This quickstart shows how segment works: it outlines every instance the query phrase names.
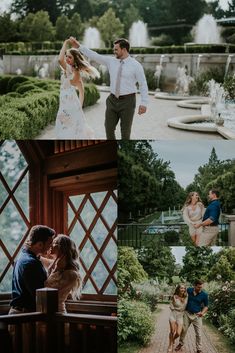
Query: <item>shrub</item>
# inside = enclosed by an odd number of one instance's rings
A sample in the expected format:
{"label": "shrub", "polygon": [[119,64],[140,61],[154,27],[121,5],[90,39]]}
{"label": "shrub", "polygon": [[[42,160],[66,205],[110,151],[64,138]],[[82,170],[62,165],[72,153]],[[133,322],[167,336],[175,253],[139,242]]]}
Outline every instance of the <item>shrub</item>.
{"label": "shrub", "polygon": [[166,34],[162,34],[159,36],[154,38],[153,37],[151,41],[151,45],[158,46],[162,45],[166,45],[168,46],[173,44],[174,42],[171,36]]}
{"label": "shrub", "polygon": [[195,95],[207,95],[208,88],[207,83],[212,79],[219,83],[223,83],[224,77],[224,70],[221,68],[216,68],[218,67],[214,68],[211,68],[205,72],[201,72],[195,76],[193,81],[191,82],[189,86],[189,90],[190,94]]}
{"label": "shrub", "polygon": [[7,93],[7,89],[8,83],[12,77],[12,75],[3,75],[5,76],[0,76],[0,95]]}
{"label": "shrub", "polygon": [[229,341],[233,344],[235,343],[235,308],[233,308],[228,311],[227,315],[223,315],[223,313],[219,319],[219,323],[220,325],[219,329],[227,338],[228,336]]}
{"label": "shrub", "polygon": [[11,100],[11,104],[2,106],[0,113],[0,127],[1,125],[0,138],[3,139],[31,139],[36,137],[41,130],[43,128],[50,123],[55,120],[56,115],[58,108],[59,99],[59,95],[54,92],[43,92],[41,93],[32,94],[23,98],[18,98]]}
{"label": "shrub", "polygon": [[134,298],[142,301],[149,306],[149,307],[152,312],[157,308],[157,304],[159,300],[159,294],[160,292],[158,286],[153,284],[152,281],[148,281],[138,284],[133,284],[134,294]]}
{"label": "shrub", "polygon": [[100,94],[98,90],[94,84],[87,84],[85,85],[84,100],[84,107],[94,105],[100,97]]}
{"label": "shrub", "polygon": [[146,69],[144,70],[145,72],[146,79],[148,86],[148,88],[151,90],[155,90],[157,87],[157,80],[155,76],[154,75],[154,71],[150,69]]}
{"label": "shrub", "polygon": [[37,88],[37,86],[30,82],[29,83],[22,85],[21,84],[18,88],[17,86],[16,92],[20,94],[23,94],[28,91],[35,90],[33,89]]}
{"label": "shrub", "polygon": [[[8,83],[7,88],[7,92],[10,92],[15,90],[15,86],[16,84],[20,84],[27,81],[28,83],[29,79],[28,77],[19,75],[20,76],[15,76],[11,77],[11,78]],[[14,86],[14,90],[13,88]]]}
{"label": "shrub", "polygon": [[227,98],[230,99],[235,99],[235,75],[230,75],[231,76],[227,76],[225,79],[223,86],[226,91],[227,92],[228,92]]}
{"label": "shrub", "polygon": [[146,304],[141,302],[122,299],[118,303],[118,340],[120,344],[128,340],[136,341],[140,343],[145,345],[149,343],[151,336],[153,332],[153,322],[150,310]]}

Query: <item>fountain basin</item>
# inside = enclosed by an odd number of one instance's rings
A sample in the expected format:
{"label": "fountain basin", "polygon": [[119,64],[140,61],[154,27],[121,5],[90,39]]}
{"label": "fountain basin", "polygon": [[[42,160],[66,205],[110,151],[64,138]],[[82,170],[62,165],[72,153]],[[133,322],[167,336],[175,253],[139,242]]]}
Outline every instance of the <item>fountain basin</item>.
{"label": "fountain basin", "polygon": [[211,118],[210,115],[187,115],[185,116],[175,117],[168,119],[167,124],[170,128],[171,127],[184,130],[196,131],[201,132],[210,132],[214,133],[216,132],[218,133],[227,139],[235,140],[235,133],[229,129],[223,126],[216,125],[215,123],[211,122]]}
{"label": "fountain basin", "polygon": [[209,104],[209,98],[205,97],[199,99],[191,99],[183,100],[178,102],[177,105],[179,107],[190,109],[201,109],[202,105],[207,104]]}
{"label": "fountain basin", "polygon": [[197,96],[192,96],[174,93],[171,94],[167,92],[157,92],[154,96],[155,98],[160,99],[173,100],[177,101],[188,100],[197,99],[201,99],[201,97]]}

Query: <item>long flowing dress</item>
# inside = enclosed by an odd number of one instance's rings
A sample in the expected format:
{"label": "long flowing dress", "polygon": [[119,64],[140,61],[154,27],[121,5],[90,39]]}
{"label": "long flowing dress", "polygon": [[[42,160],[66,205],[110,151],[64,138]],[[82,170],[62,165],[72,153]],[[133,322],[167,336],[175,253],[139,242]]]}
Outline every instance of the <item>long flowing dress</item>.
{"label": "long flowing dress", "polygon": [[65,313],[66,311],[65,305],[65,301],[70,293],[73,289],[78,287],[78,286],[81,282],[81,278],[78,272],[73,270],[67,270],[63,271],[58,271],[51,273],[45,282],[45,287],[53,288],[58,289],[58,306],[59,310],[57,311]]}
{"label": "long flowing dress", "polygon": [[202,232],[202,227],[196,229],[195,227],[194,229],[194,224],[197,224],[202,222],[203,217],[205,210],[205,209],[202,203],[200,202],[199,202],[195,205],[197,206],[193,209],[191,205],[186,206],[183,211],[183,218],[185,222],[188,226],[189,228],[189,232],[190,236],[194,236],[192,235],[196,234],[200,236],[201,236]]}
{"label": "long flowing dress", "polygon": [[66,64],[66,70],[63,69],[61,77],[60,98],[59,109],[57,114],[56,123],[56,139],[94,139],[94,133],[92,129],[87,125],[80,101],[75,87],[70,82],[73,78],[74,74],[70,65]]}

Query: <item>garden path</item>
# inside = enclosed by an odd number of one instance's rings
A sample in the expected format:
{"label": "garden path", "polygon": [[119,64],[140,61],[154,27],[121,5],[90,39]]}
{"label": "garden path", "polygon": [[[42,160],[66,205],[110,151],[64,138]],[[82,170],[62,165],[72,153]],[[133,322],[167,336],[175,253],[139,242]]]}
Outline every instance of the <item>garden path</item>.
{"label": "garden path", "polygon": [[[131,139],[142,139],[165,140],[197,140],[201,139],[205,140],[214,139],[224,139],[218,134],[187,131],[171,128],[167,126],[167,120],[172,117],[183,115],[194,115],[197,111],[190,109],[184,109],[177,107],[176,102],[174,101],[157,99],[153,96],[149,94],[149,103],[147,113],[141,116],[136,113],[133,122]],[[101,99],[94,105],[84,109],[85,114],[88,124],[95,130],[95,139],[106,139],[104,124],[105,103],[108,93],[106,92],[101,92]],[[35,139],[55,139],[54,124],[49,126]],[[120,140],[120,129],[118,125],[116,137]],[[137,99],[137,105],[139,103],[140,98],[138,94]]]}
{"label": "garden path", "polygon": [[[169,305],[165,304],[161,304],[159,307],[161,310],[157,317],[156,324],[156,329],[150,345],[142,349],[139,353],[167,353],[168,349],[169,320],[169,316],[170,312]],[[191,326],[187,334],[186,338],[185,347],[178,353],[196,353],[195,339],[195,335],[193,327]],[[218,353],[214,346],[209,337],[205,326],[203,326],[202,341],[202,353]],[[178,339],[177,341],[175,348],[178,343]]]}

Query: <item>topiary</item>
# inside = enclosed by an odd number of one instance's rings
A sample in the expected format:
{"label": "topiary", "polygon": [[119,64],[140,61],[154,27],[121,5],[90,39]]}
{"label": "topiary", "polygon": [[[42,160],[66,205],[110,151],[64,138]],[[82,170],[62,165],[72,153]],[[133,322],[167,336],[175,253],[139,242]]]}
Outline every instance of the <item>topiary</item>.
{"label": "topiary", "polygon": [[6,93],[7,93],[7,89],[8,83],[12,77],[12,75],[3,75],[5,76],[0,76],[0,94],[2,95]]}
{"label": "topiary", "polygon": [[7,92],[9,92],[13,91],[13,87],[18,83],[22,83],[30,80],[29,79],[28,77],[19,75],[20,76],[15,76],[10,79],[7,86]]}
{"label": "topiary", "polygon": [[38,88],[32,83],[27,83],[29,84],[20,85],[16,90],[17,93],[23,94],[28,91],[33,90]]}

